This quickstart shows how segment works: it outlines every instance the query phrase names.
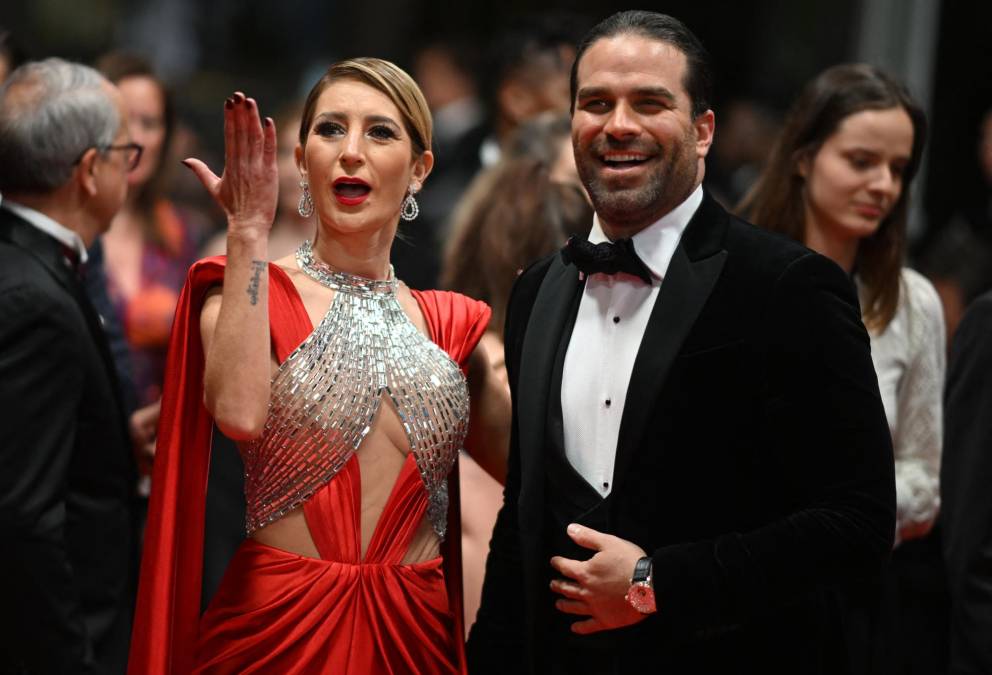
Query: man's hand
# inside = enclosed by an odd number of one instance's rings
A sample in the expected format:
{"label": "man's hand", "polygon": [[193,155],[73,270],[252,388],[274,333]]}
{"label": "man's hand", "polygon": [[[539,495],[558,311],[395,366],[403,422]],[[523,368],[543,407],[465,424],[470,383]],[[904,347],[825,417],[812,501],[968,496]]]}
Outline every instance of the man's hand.
{"label": "man's hand", "polygon": [[138,465],[139,473],[146,475],[151,473],[151,467],[154,457],[158,423],[160,415],[161,399],[134,412],[129,421],[129,427],[135,459]]}
{"label": "man's hand", "polygon": [[582,547],[598,551],[590,560],[583,562],[556,556],[551,559],[551,566],[567,579],[562,580],[556,579],[551,582],[551,590],[564,597],[556,601],[556,608],[563,612],[590,618],[572,624],[572,631],[579,634],[586,634],[633,625],[647,616],[635,610],[625,599],[636,562],[647,554],[637,544],[572,523],[567,529],[569,536]]}

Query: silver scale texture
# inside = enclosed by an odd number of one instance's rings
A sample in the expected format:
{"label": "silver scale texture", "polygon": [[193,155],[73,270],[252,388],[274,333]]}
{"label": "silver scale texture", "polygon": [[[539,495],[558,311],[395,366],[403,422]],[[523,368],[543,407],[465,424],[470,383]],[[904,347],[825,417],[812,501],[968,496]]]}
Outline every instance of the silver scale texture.
{"label": "silver scale texture", "polygon": [[436,533],[444,539],[448,502],[446,478],[467,435],[469,397],[465,377],[455,362],[412,324],[396,298],[397,282],[392,275],[389,280],[372,280],[335,271],[314,258],[309,240],[296,253],[299,269],[336,292],[327,313],[311,335],[286,359],[272,379],[268,417],[262,435],[244,447],[248,535],[298,507],[341,470],[370,431],[384,392],[391,397],[403,425],[428,496],[428,516]]}

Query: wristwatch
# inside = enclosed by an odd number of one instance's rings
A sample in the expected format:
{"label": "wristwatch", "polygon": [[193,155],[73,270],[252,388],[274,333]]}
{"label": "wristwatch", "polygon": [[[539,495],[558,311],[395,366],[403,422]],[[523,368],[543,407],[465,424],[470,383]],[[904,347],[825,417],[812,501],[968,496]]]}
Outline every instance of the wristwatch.
{"label": "wristwatch", "polygon": [[635,566],[630,586],[625,597],[634,609],[643,614],[648,614],[656,612],[655,596],[652,581],[652,559],[646,556],[639,559]]}

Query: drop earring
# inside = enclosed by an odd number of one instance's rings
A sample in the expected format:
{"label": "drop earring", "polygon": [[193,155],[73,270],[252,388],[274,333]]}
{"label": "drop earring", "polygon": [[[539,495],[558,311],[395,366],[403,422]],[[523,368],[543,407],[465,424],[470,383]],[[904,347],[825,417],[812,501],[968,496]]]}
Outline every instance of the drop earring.
{"label": "drop earring", "polygon": [[419,189],[418,184],[412,184],[408,193],[402,204],[401,212],[400,214],[402,219],[406,221],[413,221],[419,214],[419,206],[414,196]]}
{"label": "drop earring", "polygon": [[309,189],[309,185],[305,180],[301,180],[300,185],[302,192],[298,205],[298,211],[301,217],[307,218],[313,215],[314,209],[313,201]]}

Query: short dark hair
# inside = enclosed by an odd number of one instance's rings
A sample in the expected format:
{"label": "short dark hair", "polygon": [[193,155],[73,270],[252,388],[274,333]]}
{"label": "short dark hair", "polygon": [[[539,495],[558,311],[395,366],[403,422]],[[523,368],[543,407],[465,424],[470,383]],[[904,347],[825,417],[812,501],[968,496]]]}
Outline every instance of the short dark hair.
{"label": "short dark hair", "polygon": [[678,19],[661,13],[637,10],[628,10],[614,14],[593,27],[580,42],[570,75],[572,109],[573,113],[577,91],[577,77],[578,67],[584,53],[596,42],[602,39],[628,34],[637,35],[669,44],[686,55],[687,65],[683,85],[691,101],[691,111],[694,118],[711,108],[713,78],[709,55],[698,38]]}

